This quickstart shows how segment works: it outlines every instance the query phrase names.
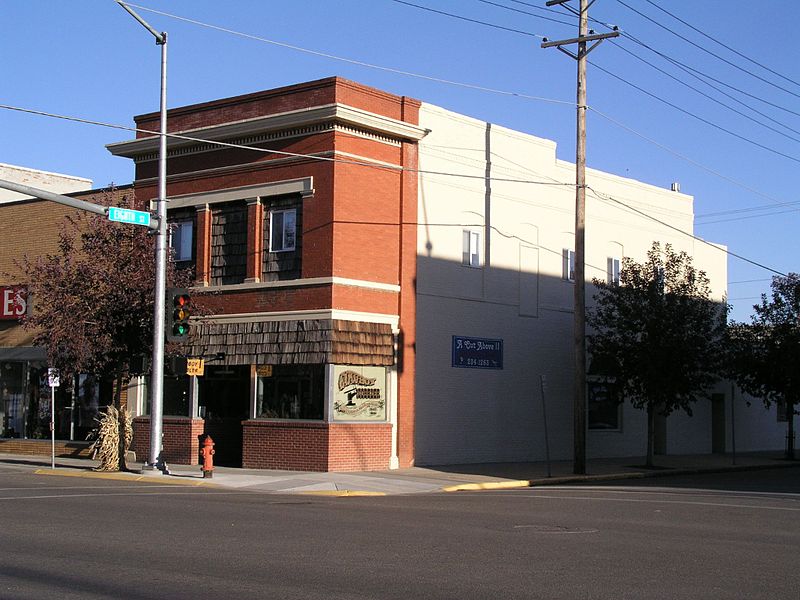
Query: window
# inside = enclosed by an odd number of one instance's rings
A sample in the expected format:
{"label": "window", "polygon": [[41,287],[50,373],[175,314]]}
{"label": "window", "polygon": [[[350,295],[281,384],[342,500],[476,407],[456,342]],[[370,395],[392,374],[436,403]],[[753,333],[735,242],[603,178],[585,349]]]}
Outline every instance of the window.
{"label": "window", "polygon": [[258,376],[256,399],[256,418],[302,419],[311,420],[323,420],[324,386],[324,365],[275,365],[263,370],[267,374]]}
{"label": "window", "polygon": [[480,267],[480,233],[467,230],[464,230],[462,240],[463,240],[462,253],[462,264],[466,266],[475,267]]}
{"label": "window", "polygon": [[616,385],[612,382],[588,381],[587,385],[588,391],[588,429],[593,430],[620,430],[620,413],[621,405],[616,388]]}
{"label": "window", "polygon": [[572,249],[562,249],[562,277],[564,280],[573,281],[575,280],[575,253]]}
{"label": "window", "polygon": [[276,210],[270,211],[270,252],[286,252],[295,250],[296,234],[296,209],[289,209],[287,210]]}
{"label": "window", "polygon": [[777,422],[788,422],[787,415],[787,411],[786,400],[780,398],[776,403],[776,410]]}
{"label": "window", "polygon": [[172,251],[173,260],[177,262],[192,261],[194,246],[193,239],[193,233],[194,225],[192,220],[183,220],[170,223],[170,247]]}
{"label": "window", "polygon": [[620,279],[620,259],[613,257],[608,257],[607,262],[607,283],[610,285],[619,285]]}

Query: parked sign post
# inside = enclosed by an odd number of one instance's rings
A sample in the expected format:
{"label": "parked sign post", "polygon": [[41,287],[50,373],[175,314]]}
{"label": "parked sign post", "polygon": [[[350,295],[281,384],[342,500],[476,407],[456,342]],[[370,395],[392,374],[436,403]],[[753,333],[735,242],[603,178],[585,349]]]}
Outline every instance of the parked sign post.
{"label": "parked sign post", "polygon": [[60,386],[60,378],[58,369],[52,368],[48,368],[48,384],[51,389],[51,416],[50,420],[51,442],[51,468],[55,470],[55,424],[54,420],[55,414],[55,389]]}

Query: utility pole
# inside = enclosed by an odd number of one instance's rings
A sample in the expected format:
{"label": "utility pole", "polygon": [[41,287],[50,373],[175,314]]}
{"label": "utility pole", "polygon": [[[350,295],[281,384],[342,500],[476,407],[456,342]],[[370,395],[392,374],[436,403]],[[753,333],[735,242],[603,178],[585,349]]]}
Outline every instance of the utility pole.
{"label": "utility pole", "polygon": [[[555,47],[577,61],[577,129],[576,152],[575,252],[574,275],[574,349],[575,385],[573,407],[574,449],[573,470],[574,474],[586,474],[586,357],[585,312],[585,204],[586,185],[585,180],[586,156],[586,57],[603,39],[616,37],[620,34],[616,31],[605,34],[595,34],[588,29],[588,10],[595,0],[579,0],[580,5],[577,11],[566,4],[571,0],[547,0],[546,6],[562,5],[579,17],[579,33],[577,38],[550,42],[545,39],[541,46],[543,48]],[[577,44],[577,54],[563,46]],[[591,46],[587,46],[587,42],[594,42]]]}

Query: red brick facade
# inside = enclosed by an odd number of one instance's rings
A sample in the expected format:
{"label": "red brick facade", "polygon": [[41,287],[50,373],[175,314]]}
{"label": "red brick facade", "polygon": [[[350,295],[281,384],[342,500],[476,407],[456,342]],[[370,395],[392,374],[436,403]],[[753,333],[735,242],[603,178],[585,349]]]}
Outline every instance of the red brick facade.
{"label": "red brick facade", "polygon": [[[357,423],[251,420],[243,421],[242,464],[246,467],[301,470],[348,470],[381,469],[414,465],[414,378],[417,191],[417,141],[426,133],[418,127],[420,103],[336,77],[169,110],[168,130],[195,137],[207,136],[266,150],[210,146],[181,140],[169,140],[167,196],[186,210],[196,212],[195,272],[198,288],[212,285],[212,271],[227,260],[215,244],[215,209],[234,200],[246,207],[246,271],[239,287],[216,286],[204,303],[217,323],[230,314],[237,319],[286,319],[312,310],[335,319],[334,313],[377,315],[379,322],[397,322],[399,336],[396,388],[390,398],[396,405],[396,423]],[[268,227],[271,196],[258,192],[298,181],[313,182],[313,186],[292,196],[299,203],[298,262],[290,278],[264,280],[262,255],[272,269],[279,259],[265,244],[264,229]],[[136,193],[141,202],[157,197],[156,137],[139,132],[135,141],[111,146],[112,152],[135,159],[136,166]],[[167,461],[196,463],[197,420],[174,421],[171,417],[164,422],[164,454]],[[137,420],[137,454],[147,449],[149,432],[143,419]],[[157,113],[135,117],[139,129],[158,130]]]}
{"label": "red brick facade", "polygon": [[[204,420],[185,417],[163,417],[163,457],[166,463],[194,465],[199,464],[199,438],[204,432]],[[143,461],[148,461],[150,452],[150,417],[138,417],[133,420],[134,435],[131,449],[135,452],[138,460]]]}
{"label": "red brick facade", "polygon": [[243,467],[248,468],[276,469],[310,471],[355,471],[388,469],[391,452],[391,425],[384,423],[345,424],[279,421],[252,420],[244,422]]}

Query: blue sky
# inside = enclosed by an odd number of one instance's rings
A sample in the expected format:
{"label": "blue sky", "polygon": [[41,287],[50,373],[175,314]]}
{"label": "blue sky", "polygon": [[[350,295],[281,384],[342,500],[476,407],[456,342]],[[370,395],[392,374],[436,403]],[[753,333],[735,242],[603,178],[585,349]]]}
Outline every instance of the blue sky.
{"label": "blue sky", "polygon": [[[676,180],[684,192],[695,196],[696,234],[779,272],[797,271],[798,206],[774,207],[767,211],[748,209],[798,200],[794,177],[800,170],[800,63],[791,45],[800,13],[797,1],[597,0],[589,12],[599,33],[612,23],[642,44],[627,37],[601,44],[590,56],[588,92],[588,166],[666,187]],[[540,49],[541,35],[558,40],[576,35],[576,18],[562,9],[544,10],[546,0],[407,0],[411,3],[464,18],[439,14],[393,0],[139,0],[137,9],[155,28],[169,33],[168,106],[173,107],[334,75],[338,75],[556,141],[561,159],[574,160],[575,62],[554,49]],[[6,25],[0,43],[4,73],[0,104],[131,126],[133,115],[158,110],[159,50],[149,34],[112,0],[1,0],[0,15]],[[132,181],[132,162],[108,154],[104,144],[131,138],[133,133],[17,112],[0,108],[0,162],[92,178],[96,187]],[[729,292],[736,320],[746,320],[760,293],[768,289],[771,272],[733,257],[729,258]],[[550,102],[450,85],[350,63],[237,35],[143,9],[152,9],[259,38],[407,72],[562,102]],[[683,82],[703,91],[710,99],[684,86]],[[736,114],[719,103],[728,104],[746,115]],[[738,55],[698,32],[731,47]]]}

